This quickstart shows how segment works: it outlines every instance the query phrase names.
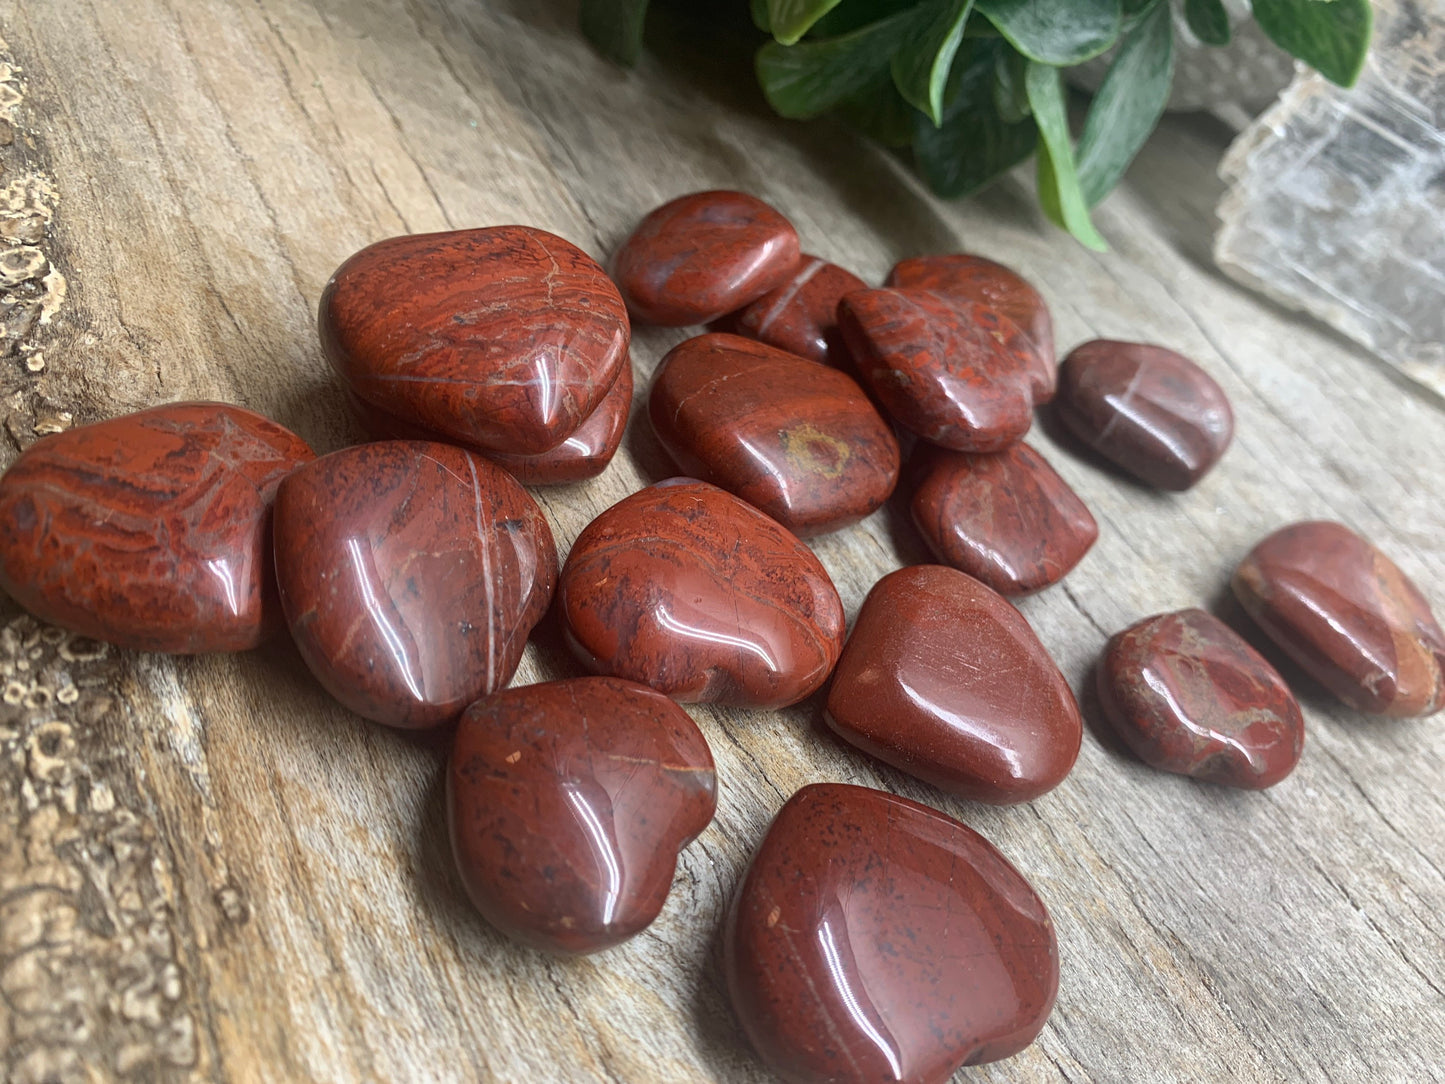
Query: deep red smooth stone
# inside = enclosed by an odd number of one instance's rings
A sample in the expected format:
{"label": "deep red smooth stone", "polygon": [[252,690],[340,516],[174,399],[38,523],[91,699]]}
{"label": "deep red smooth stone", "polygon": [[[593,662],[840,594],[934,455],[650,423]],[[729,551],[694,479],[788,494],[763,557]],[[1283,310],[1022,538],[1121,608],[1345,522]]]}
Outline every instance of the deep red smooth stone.
{"label": "deep red smooth stone", "polygon": [[596,672],[639,681],[684,702],[716,702],[744,707],[769,708],[795,703],[821,687],[839,657],[846,627],[839,594],[816,556],[781,525],[744,502],[707,483],[681,477],[638,491],[599,515],[574,542],[562,573],[557,599],[570,642],[581,659]]}
{"label": "deep red smooth stone", "polygon": [[839,303],[838,318],[845,343],[863,381],[898,422],[930,442],[956,450],[981,452],[998,451],[1022,438],[1032,423],[1037,368],[1036,349],[1015,324],[983,305],[916,290],[878,289],[850,293]]}
{"label": "deep red smooth stone", "polygon": [[959,797],[996,805],[1032,800],[1057,786],[1073,767],[1082,742],[1082,722],[1072,690],[1024,617],[1008,601],[965,573],[942,566],[909,566],[883,577],[867,595],[834,675],[824,718],[841,737],[881,760]]}
{"label": "deep red smooth stone", "polygon": [[1225,392],[1201,367],[1182,355],[1159,346],[1096,339],[1076,347],[1061,365],[1056,410],[1067,426],[1091,448],[1150,485],[1173,491],[1187,490],[1203,477],[1225,453],[1233,434],[1233,414]]}
{"label": "deep red smooth stone", "polygon": [[707,334],[685,341],[665,355],[654,376],[647,407],[656,436],[685,473],[712,482],[757,507],[800,536],[831,531],[865,517],[887,500],[897,482],[900,460],[897,439],[861,388],[847,375],[759,342],[729,334]]}
{"label": "deep red smooth stone", "polygon": [[926,290],[954,299],[979,303],[991,308],[1017,325],[1036,347],[1035,402],[1041,403],[1053,398],[1056,386],[1057,366],[1053,327],[1050,312],[1041,294],[1030,282],[1006,266],[979,256],[967,254],[946,254],[905,259],[894,266],[884,284],[889,287]]}
{"label": "deep red smooth stone", "polygon": [[277,573],[286,618],[301,654],[322,685],[345,706],[370,719],[401,728],[427,727],[454,720],[469,703],[506,685],[519,662],[529,632],[547,609],[557,577],[557,559],[550,528],[535,502],[508,473],[480,457],[448,444],[396,441],[358,445],[324,456],[285,479],[276,498],[274,531]]}
{"label": "deep red smooth stone", "polygon": [[1295,768],[1303,749],[1304,725],[1298,702],[1276,670],[1237,633],[1203,610],[1192,609],[1150,617],[1112,636],[1097,672],[1097,685],[1103,713],[1120,737],[1146,763],[1158,769],[1236,787],[1262,790],[1279,782]]}
{"label": "deep red smooth stone", "polygon": [[1233,578],[1233,590],[1246,611],[1291,658],[1349,706],[1368,713],[1395,716],[1425,716],[1445,708],[1445,635],[1420,590],[1384,553],[1340,523],[1300,522],[1277,531],[1258,543],[1239,566]]}
{"label": "deep red smooth stone", "polygon": [[614,261],[614,275],[631,312],[637,319],[656,325],[673,326],[707,323],[748,304],[789,280],[800,259],[799,238],[791,222],[765,202],[741,192],[722,190],[693,193],[673,200],[647,214],[618,251]]}
{"label": "deep red smooth stone", "polygon": [[835,782],[802,787],[778,812],[735,895],[725,926],[724,960],[732,1003],[750,1041],[771,1069],[793,1084],[871,1084],[883,1081],[942,1084],[960,1068],[1016,1055],[1036,1039],[1053,1007],[1060,978],[1057,939],[1047,908],[1026,879],[981,835],[941,813],[897,795]]}
{"label": "deep red smooth stone", "polygon": [[914,521],[939,560],[969,574],[1003,595],[1021,595],[1038,591],[1062,579],[1081,560],[1097,539],[1099,527],[1085,504],[1034,448],[1021,442],[999,453],[973,454],[937,449],[924,450],[920,465],[920,482],[911,502]]}
{"label": "deep red smooth stone", "polygon": [[815,256],[804,254],[789,280],[731,316],[726,329],[819,363],[845,369],[850,365],[837,323],[837,304],[845,294],[867,288],[867,284],[851,272]]}
{"label": "deep red smooth stone", "polygon": [[555,235],[522,225],[396,237],[366,247],[343,263],[328,282],[320,303],[319,328],[323,349],[334,370],[359,398],[453,441],[508,454],[535,455],[555,448],[595,412],[626,362],[631,329],[620,294],[602,269],[580,249]]}
{"label": "deep red smooth stone", "polygon": [[576,954],[596,952],[634,936],[658,917],[670,890],[679,852],[709,824],[716,807],[716,774],[708,743],[688,715],[669,698],[644,686],[613,678],[591,677],[512,688],[474,703],[460,718],[448,771],[448,818],[454,857],[471,900],[487,920],[513,938],[549,951]]}
{"label": "deep red smooth stone", "polygon": [[45,436],[24,452],[0,479],[0,587],[39,619],[132,650],[187,654],[252,649],[281,624],[269,558],[271,504],[282,477],[314,456],[299,436],[254,412],[223,403],[182,401]]}

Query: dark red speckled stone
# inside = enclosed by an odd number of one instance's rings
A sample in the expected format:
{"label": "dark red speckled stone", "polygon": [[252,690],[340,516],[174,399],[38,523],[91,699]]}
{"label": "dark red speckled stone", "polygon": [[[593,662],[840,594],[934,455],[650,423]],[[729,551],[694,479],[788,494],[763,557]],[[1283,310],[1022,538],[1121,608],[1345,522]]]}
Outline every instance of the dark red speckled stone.
{"label": "dark red speckled stone", "polygon": [[718,329],[732,331],[816,362],[842,368],[850,366],[837,324],[837,304],[845,294],[868,288],[865,282],[847,270],[805,253],[789,281],[766,294],[725,321],[728,326]]}
{"label": "dark red speckled stone", "polygon": [[1276,784],[1295,768],[1303,748],[1304,724],[1296,699],[1275,669],[1233,630],[1203,610],[1193,609],[1148,618],[1113,636],[1098,670],[1098,689],[1103,712],[1118,734],[1141,759],[1155,768],[1235,787],[1262,789]]}
{"label": "dark red speckled stone", "polygon": [[827,704],[827,722],[840,736],[879,759],[960,797],[998,805],[1034,799],[1058,785],[1073,767],[1082,742],[1082,724],[1076,701],[1065,679],[1023,616],[1001,596],[965,574],[944,566],[911,566],[884,576],[867,595],[835,673]]}
{"label": "dark red speckled stone", "polygon": [[348,259],[334,274],[322,296],[319,315],[321,342],[332,367],[359,398],[453,441],[509,454],[534,455],[554,449],[596,410],[626,362],[631,328],[619,293],[602,269],[580,249],[552,234],[520,225],[397,237],[367,247]]}
{"label": "dark red speckled stone", "polygon": [[722,190],[694,193],[669,201],[646,216],[619,250],[614,261],[615,277],[630,310],[640,320],[665,327],[707,323],[744,306],[789,281],[800,259],[799,236],[786,218],[763,201],[743,193]]}
{"label": "dark red speckled stone", "polygon": [[1047,908],[1024,877],[982,836],[939,812],[894,794],[831,782],[801,788],[778,813],[742,881],[726,921],[724,958],[732,1004],[752,1044],[772,1070],[791,1084],[872,1084],[884,1081],[943,1084],[961,1067],[1008,1058],[1031,1044],[1047,1022],[1058,990],[1058,943]]}
{"label": "dark red speckled stone", "polygon": [[656,919],[671,888],[678,853],[708,825],[717,804],[714,765],[706,740],[687,714],[663,694],[625,680],[593,677],[513,688],[475,703],[461,717],[448,770],[448,815],[453,852],[469,896],[486,919],[510,936],[544,950],[572,954],[595,952],[630,938]]}
{"label": "dark red speckled stone", "polygon": [[1098,537],[1098,525],[1084,503],[1038,452],[1023,442],[999,453],[973,454],[936,449],[924,449],[920,463],[920,481],[911,504],[915,524],[940,560],[967,573],[1004,595],[1023,595],[1039,590],[1059,581],[1083,558]]}
{"label": "dark red speckled stone", "polygon": [[639,681],[685,702],[713,701],[743,707],[768,708],[794,703],[816,690],[830,673],[842,647],[845,625],[841,601],[828,575],[811,551],[772,519],[715,486],[690,479],[674,479],[637,492],[596,517],[574,543],[562,573],[558,603],[572,647],[594,671]]}
{"label": "dark red speckled stone", "polygon": [[860,291],[846,296],[839,304],[839,326],[861,378],[898,422],[928,441],[957,450],[984,452],[1000,450],[1022,438],[1032,423],[1038,365],[1035,347],[1012,322],[978,303],[952,300],[924,291],[883,289]]}
{"label": "dark red speckled stone", "polygon": [[518,664],[529,632],[547,609],[557,576],[557,560],[550,528],[532,498],[502,469],[455,446],[417,442],[377,442],[333,452],[291,475],[277,494],[274,529],[277,572],[285,614],[301,654],[320,682],[344,705],[371,720],[409,729],[452,721],[469,703],[506,685]]}
{"label": "dark red speckled stone", "polygon": [[1445,708],[1445,635],[1420,590],[1385,554],[1343,525],[1331,522],[1303,522],[1282,529],[1262,540],[1241,563],[1233,579],[1233,590],[1248,613],[1292,659],[1347,704],[1363,712],[1395,716],[1424,716]]}
{"label": "dark red speckled stone", "polygon": [[202,402],[171,404],[46,436],[21,455],[0,480],[0,586],[38,619],[133,650],[184,653],[246,650],[280,625],[271,570],[269,521],[277,484],[314,454],[297,435],[253,412],[226,404]]}
{"label": "dark red speckled stone", "polygon": [[714,483],[756,506],[799,535],[830,531],[861,519],[879,507],[891,494],[899,473],[899,447],[891,429],[856,383],[843,373],[752,340],[725,334],[707,334],[686,341],[667,353],[655,374],[648,402],[650,420],[659,439],[684,472]]}
{"label": "dark red speckled stone", "polygon": [[1224,391],[1202,368],[1180,354],[1158,346],[1099,340],[1083,344],[1070,353],[1060,368],[1057,407],[1060,418],[1087,445],[1148,484],[1167,490],[1186,490],[1199,481],[1225,453],[1233,433],[1233,413]]}

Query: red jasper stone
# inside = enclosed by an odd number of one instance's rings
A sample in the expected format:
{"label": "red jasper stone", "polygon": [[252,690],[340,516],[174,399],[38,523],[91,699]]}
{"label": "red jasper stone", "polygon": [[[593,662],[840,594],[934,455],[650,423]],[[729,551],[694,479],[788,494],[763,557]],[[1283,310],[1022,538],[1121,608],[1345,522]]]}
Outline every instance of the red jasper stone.
{"label": "red jasper stone", "polygon": [[670,327],[706,323],[747,305],[790,279],[800,259],[799,239],[792,224],[771,206],[751,195],[725,190],[693,193],[668,202],[646,216],[616,254],[613,273],[630,310],[638,320]]}
{"label": "red jasper stone", "polygon": [[884,289],[860,291],[846,296],[838,305],[839,326],[861,378],[898,422],[930,442],[960,451],[988,452],[1000,450],[1022,438],[1032,424],[1037,364],[1035,347],[1015,325],[982,304],[948,299],[925,291]]}
{"label": "red jasper stone", "polygon": [[454,720],[469,703],[506,685],[519,662],[529,632],[547,609],[557,576],[557,560],[550,528],[533,499],[503,469],[459,448],[434,442],[380,442],[347,448],[321,458],[288,477],[276,497],[274,532],[277,574],[285,615],[301,654],[322,685],[345,706],[370,719],[401,728],[427,727]]}
{"label": "red jasper stone", "polygon": [[314,455],[298,436],[252,411],[221,403],[183,401],[46,436],[20,455],[0,480],[0,587],[39,619],[132,650],[189,654],[252,649],[280,624],[270,560],[270,507],[281,479]]}
{"label": "red jasper stone", "polygon": [[841,652],[845,628],[842,605],[834,585],[815,555],[777,522],[713,485],[684,478],[668,480],[631,495],[598,516],[575,541],[561,576],[558,603],[572,647],[592,670],[645,683],[683,702],[716,702],[743,707],[770,708],[791,704],[813,693],[826,679]]}
{"label": "red jasper stone", "polygon": [[448,769],[448,816],[453,852],[468,895],[485,918],[508,935],[540,949],[569,954],[591,953],[627,940],[649,925],[661,911],[673,882],[678,853],[708,825],[716,808],[715,770],[708,743],[687,714],[667,697],[644,686],[612,678],[591,677],[509,689],[475,703],[461,716]]}
{"label": "red jasper stone", "polygon": [[1070,687],[1024,617],[1006,600],[966,574],[941,566],[909,566],[883,577],[866,597],[835,673],[827,704],[826,721],[841,737],[883,761],[960,797],[997,805],[1032,800],[1057,786],[1073,767],[1082,743],[1082,721]]}
{"label": "red jasper stone", "polygon": [[1113,636],[1096,675],[1103,713],[1124,742],[1146,763],[1158,769],[1236,787],[1262,790],[1279,782],[1296,767],[1303,747],[1304,725],[1298,703],[1277,671],[1233,630],[1203,610],[1192,609],[1150,617]]}
{"label": "red jasper stone", "polygon": [[1050,312],[1041,294],[1029,281],[1003,265],[979,256],[966,254],[950,254],[909,258],[895,265],[884,284],[889,287],[927,290],[951,299],[982,304],[1010,320],[1027,336],[1036,348],[1035,401],[1041,403],[1050,400],[1055,393],[1057,369],[1054,334]]}
{"label": "red jasper stone", "polygon": [[1084,503],[1036,450],[1022,442],[1001,452],[977,455],[937,449],[925,450],[920,465],[920,482],[911,504],[915,524],[940,560],[973,576],[1003,595],[1021,595],[1038,591],[1062,579],[1086,554],[1098,537],[1098,525]]}
{"label": "red jasper stone", "polygon": [[1175,492],[1190,488],[1221,459],[1233,435],[1233,414],[1225,392],[1202,368],[1178,353],[1153,345],[1097,340],[1077,346],[1060,366],[1057,411],[1064,423],[1091,448],[1150,485]]}
{"label": "red jasper stone", "polygon": [[899,447],[893,432],[858,385],[843,373],[752,340],[725,334],[707,334],[682,342],[664,357],[653,379],[648,406],[656,436],[685,472],[716,484],[762,510],[799,535],[831,531],[865,517],[887,500],[899,476]]}
{"label": "red jasper stone", "polygon": [[870,1084],[881,1081],[943,1084],[962,1066],[1008,1058],[1031,1044],[1045,1025],[1058,992],[1058,941],[1046,907],[1026,879],[981,835],[931,808],[889,793],[831,782],[801,788],[779,811],[745,875],[725,922],[724,959],[731,1000],[744,1030],[761,1057],[783,1080],[800,1084]]}
{"label": "red jasper stone", "polygon": [[365,248],[346,261],[327,284],[320,303],[319,324],[322,346],[334,370],[360,399],[455,442],[510,454],[535,455],[555,448],[593,414],[626,363],[631,327],[619,293],[602,269],[580,249],[551,234],[521,225],[391,238]]}
{"label": "red jasper stone", "polygon": [[789,281],[732,315],[726,329],[819,363],[845,369],[850,365],[837,323],[837,306],[843,295],[868,288],[865,282],[847,270],[805,253]]}
{"label": "red jasper stone", "polygon": [[1363,712],[1395,716],[1424,716],[1445,708],[1445,635],[1420,590],[1385,554],[1343,525],[1331,522],[1303,522],[1286,527],[1261,540],[1239,566],[1233,578],[1233,590],[1246,611],[1277,644],[1306,671],[1348,705]]}

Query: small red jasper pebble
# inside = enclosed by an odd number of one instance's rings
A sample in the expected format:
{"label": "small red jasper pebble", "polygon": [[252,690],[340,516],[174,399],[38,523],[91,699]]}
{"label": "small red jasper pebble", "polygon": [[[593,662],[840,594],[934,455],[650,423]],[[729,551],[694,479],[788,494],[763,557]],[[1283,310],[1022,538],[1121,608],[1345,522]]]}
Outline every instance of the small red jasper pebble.
{"label": "small red jasper pebble", "polygon": [[710,322],[746,305],[788,281],[801,258],[798,235],[786,218],[763,201],[743,193],[723,190],[694,193],[669,201],[646,216],[619,250],[614,261],[615,278],[630,311],[641,321],[664,326],[683,326]]}
{"label": "small red jasper pebble", "polygon": [[818,363],[846,369],[851,365],[837,325],[837,304],[845,294],[868,288],[865,282],[847,270],[805,253],[789,281],[771,291],[723,321],[724,326],[719,328],[752,338]]}

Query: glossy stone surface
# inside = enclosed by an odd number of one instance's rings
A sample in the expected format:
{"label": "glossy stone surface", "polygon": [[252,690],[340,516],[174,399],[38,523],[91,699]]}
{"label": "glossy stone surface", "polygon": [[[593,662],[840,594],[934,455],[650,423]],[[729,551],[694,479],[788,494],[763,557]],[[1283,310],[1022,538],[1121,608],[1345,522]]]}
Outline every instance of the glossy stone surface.
{"label": "glossy stone surface", "polygon": [[631,328],[620,295],[603,270],[581,250],[555,235],[520,225],[397,237],[371,245],[352,256],[333,275],[322,296],[318,322],[323,349],[334,370],[359,398],[452,441],[509,454],[535,455],[555,448],[593,414],[626,363]]}
{"label": "glossy stone surface", "polygon": [[752,338],[818,363],[846,369],[850,365],[837,323],[837,304],[845,294],[867,288],[867,284],[849,271],[805,253],[789,281],[732,315],[724,329]]}
{"label": "glossy stone surface", "polygon": [[962,572],[942,566],[909,566],[883,577],[866,597],[835,673],[827,703],[826,721],[841,737],[883,761],[960,797],[997,805],[1032,800],[1057,786],[1074,766],[1082,741],[1082,719],[1068,684],[1024,617],[1004,598]]}
{"label": "glossy stone surface", "polygon": [[1013,323],[979,303],[949,299],[926,291],[885,289],[858,291],[840,301],[838,316],[843,338],[860,375],[894,419],[927,441],[956,450],[980,452],[999,451],[1022,438],[1032,423],[1038,367],[1035,347]]}
{"label": "glossy stone surface", "polygon": [[999,453],[973,454],[926,448],[919,459],[919,482],[911,503],[914,521],[939,560],[973,576],[1003,595],[1021,595],[1038,591],[1062,579],[1083,558],[1098,537],[1098,526],[1085,504],[1034,448],[1021,442]]}
{"label": "glossy stone surface", "polygon": [[128,649],[186,654],[251,649],[281,625],[270,560],[270,514],[277,486],[288,473],[314,456],[299,436],[255,413],[226,403],[186,402],[169,404],[47,436],[26,450],[0,479],[0,587],[39,619]]}
{"label": "glossy stone surface", "polygon": [[684,702],[712,701],[741,707],[772,708],[797,702],[820,687],[838,659],[846,629],[841,601],[824,568],[811,551],[772,519],[715,486],[691,479],[673,479],[637,492],[600,514],[575,541],[560,578],[558,607],[574,650],[593,671],[639,681]]}
{"label": "glossy stone surface", "polygon": [[468,707],[458,726],[448,770],[448,819],[454,856],[471,900],[487,920],[514,938],[544,950],[572,954],[595,952],[630,938],[656,919],[671,889],[678,853],[709,824],[716,806],[715,770],[708,743],[687,714],[666,696],[630,681],[592,677],[512,688]]}
{"label": "glossy stone surface", "polygon": [[300,653],[323,686],[345,706],[369,719],[402,728],[428,727],[454,720],[469,703],[506,685],[518,664],[529,633],[549,605],[558,570],[551,530],[535,502],[508,473],[484,459],[451,445],[417,442],[380,442],[347,448],[317,460],[286,478],[276,497],[274,532],[277,574],[285,615]]}
{"label": "glossy stone surface", "polygon": [[1233,434],[1233,413],[1223,389],[1198,365],[1178,353],[1153,345],[1097,340],[1077,346],[1059,367],[1058,416],[1084,443],[1151,486],[1176,491],[1188,489],[1201,479],[1225,453]]}
{"label": "glossy stone surface", "polygon": [[1304,725],[1297,701],[1275,669],[1238,634],[1205,611],[1193,609],[1150,617],[1112,636],[1097,672],[1097,686],[1103,713],[1119,736],[1145,763],[1159,769],[1235,787],[1261,789],[1277,784],[1295,768],[1303,749]]}
{"label": "glossy stone surface", "polygon": [[943,1084],[958,1068],[1008,1058],[1033,1042],[1048,1019],[1058,990],[1058,941],[1048,911],[1029,883],[995,848],[973,830],[928,807],[887,792],[823,782],[800,789],[774,819],[733,900],[725,928],[724,959],[732,1004],[753,1046],[780,1079],[798,1084],[868,1084],[885,1081]]}
{"label": "glossy stone surface", "polygon": [[755,341],[728,334],[707,334],[682,342],[664,357],[654,376],[647,408],[655,433],[683,472],[716,484],[772,516],[796,534],[807,535],[833,530],[863,518],[881,505],[893,491],[899,473],[899,447],[890,425],[881,417],[861,388],[848,375]]}
{"label": "glossy stone surface", "polygon": [[694,193],[674,199],[648,214],[621,247],[614,258],[614,275],[633,316],[645,322],[668,327],[707,323],[746,305],[789,281],[800,259],[799,237],[789,221],[765,202],[741,192],[721,190]]}
{"label": "glossy stone surface", "polygon": [[1420,590],[1384,553],[1343,525],[1331,522],[1304,522],[1285,527],[1259,542],[1240,565],[1233,578],[1233,590],[1247,612],[1281,648],[1305,670],[1348,705],[1366,713],[1396,716],[1424,716],[1445,708],[1445,635]]}

